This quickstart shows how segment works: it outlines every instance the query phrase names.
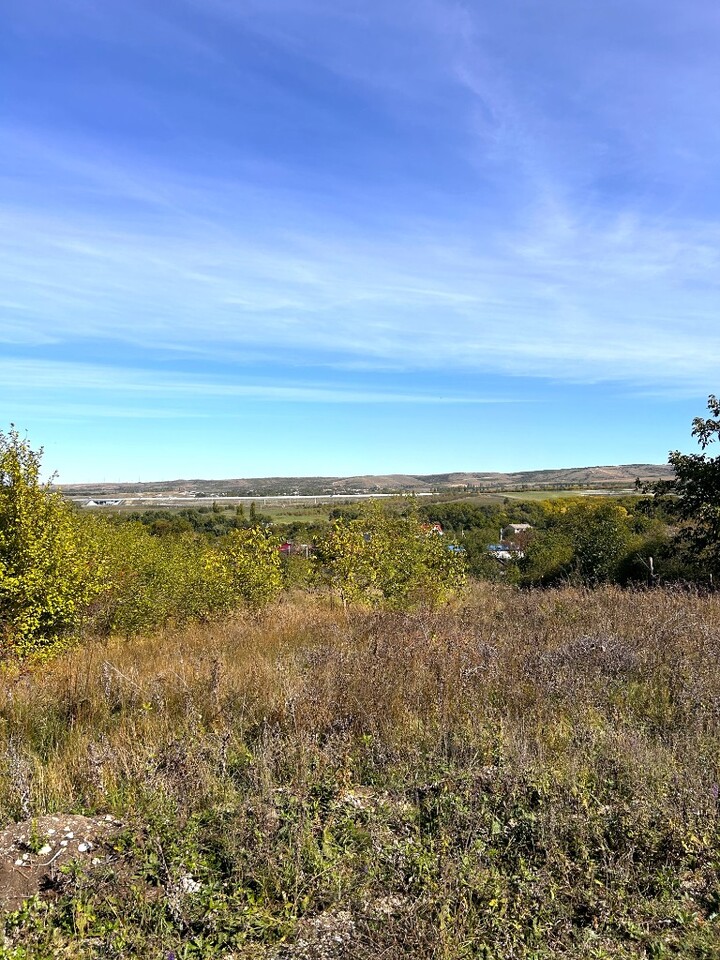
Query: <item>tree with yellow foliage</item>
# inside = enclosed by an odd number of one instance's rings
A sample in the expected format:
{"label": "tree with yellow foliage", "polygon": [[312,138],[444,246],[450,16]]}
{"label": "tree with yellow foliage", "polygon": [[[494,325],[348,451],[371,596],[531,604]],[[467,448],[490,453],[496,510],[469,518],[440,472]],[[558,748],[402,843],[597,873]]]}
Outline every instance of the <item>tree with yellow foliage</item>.
{"label": "tree with yellow foliage", "polygon": [[94,544],[90,525],[82,523],[49,482],[44,484],[39,477],[43,450],[34,451],[12,424],[8,433],[0,432],[0,655],[37,653],[51,649],[80,625],[89,603],[103,588],[104,568]]}

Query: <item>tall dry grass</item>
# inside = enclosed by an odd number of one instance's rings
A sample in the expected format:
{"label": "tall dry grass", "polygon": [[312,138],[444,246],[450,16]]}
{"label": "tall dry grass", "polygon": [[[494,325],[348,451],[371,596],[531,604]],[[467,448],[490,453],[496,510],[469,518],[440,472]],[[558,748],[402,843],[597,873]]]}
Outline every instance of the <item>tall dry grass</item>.
{"label": "tall dry grass", "polygon": [[[565,957],[720,956],[718,788],[720,781],[720,598],[675,590],[628,592],[616,588],[523,592],[484,583],[456,608],[408,615],[336,610],[312,595],[286,600],[263,614],[139,639],[92,642],[45,666],[5,677],[0,685],[0,730],[5,760],[0,775],[0,809],[3,822],[53,811],[110,811],[127,824],[122,870],[99,886],[71,884],[62,898],[12,922],[8,942],[48,950],[51,926],[66,956],[148,955],[207,956]],[[178,904],[147,897],[148,888],[167,891],[179,871],[191,872],[203,889]],[[92,913],[91,935],[81,944],[67,918],[80,902]],[[326,926],[340,939],[321,939]]]}

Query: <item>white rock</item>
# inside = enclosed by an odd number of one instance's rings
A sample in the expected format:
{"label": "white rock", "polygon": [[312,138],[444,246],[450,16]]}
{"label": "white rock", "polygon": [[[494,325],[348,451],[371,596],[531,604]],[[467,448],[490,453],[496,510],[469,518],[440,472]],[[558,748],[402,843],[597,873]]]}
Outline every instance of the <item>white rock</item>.
{"label": "white rock", "polygon": [[38,851],[39,855],[46,855],[52,852],[52,846],[48,844],[46,844]]}
{"label": "white rock", "polygon": [[182,876],[178,882],[178,886],[183,893],[188,894],[197,893],[202,889],[202,885],[191,876]]}

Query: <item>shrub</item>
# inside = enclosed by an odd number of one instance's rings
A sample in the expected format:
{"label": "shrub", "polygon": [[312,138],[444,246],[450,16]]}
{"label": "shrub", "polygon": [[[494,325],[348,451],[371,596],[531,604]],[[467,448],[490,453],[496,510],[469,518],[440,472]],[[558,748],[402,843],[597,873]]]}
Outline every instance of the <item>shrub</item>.
{"label": "shrub", "polygon": [[244,604],[256,608],[276,598],[282,588],[281,562],[275,539],[259,529],[232,531],[221,547],[192,531],[156,536],[142,522],[114,523],[94,517],[78,515],[49,484],[40,482],[41,450],[34,452],[13,426],[8,434],[0,433],[0,652],[22,656],[40,651],[49,652],[88,623],[99,633],[139,633],[167,624],[207,620]]}
{"label": "shrub", "polygon": [[109,571],[105,594],[95,612],[95,626],[101,632],[131,634],[163,625],[171,621],[177,624],[210,619],[237,605],[230,572],[224,557],[203,538],[190,534],[162,537],[153,536],[142,524],[106,524],[98,524]]}
{"label": "shrub", "polygon": [[278,539],[260,528],[233,530],[226,539],[223,552],[228,568],[228,573],[233,593],[251,607],[258,608],[277,598],[283,588],[283,581]]}
{"label": "shrub", "polygon": [[391,516],[376,508],[360,519],[335,521],[330,532],[320,538],[317,546],[321,580],[339,593],[344,603],[352,602],[399,610],[410,609],[419,605],[438,606],[446,602],[465,584],[465,559],[463,554],[449,549],[445,537],[428,529],[416,516]]}

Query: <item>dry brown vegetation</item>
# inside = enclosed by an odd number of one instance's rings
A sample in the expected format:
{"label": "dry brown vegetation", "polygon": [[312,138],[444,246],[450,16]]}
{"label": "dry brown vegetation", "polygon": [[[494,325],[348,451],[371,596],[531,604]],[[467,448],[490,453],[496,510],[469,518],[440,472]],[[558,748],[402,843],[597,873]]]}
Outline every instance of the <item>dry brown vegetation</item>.
{"label": "dry brown vegetation", "polygon": [[263,614],[148,637],[91,642],[48,664],[6,673],[0,684],[0,732],[6,757],[0,772],[0,827],[54,812],[114,815],[125,827],[96,863],[64,868],[51,893],[6,918],[0,957],[332,957],[495,958],[720,956],[718,783],[720,779],[720,596],[679,591],[557,590],[526,592],[480,583],[463,605],[432,613],[395,614],[340,610],[313,596],[286,598]]}

